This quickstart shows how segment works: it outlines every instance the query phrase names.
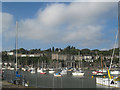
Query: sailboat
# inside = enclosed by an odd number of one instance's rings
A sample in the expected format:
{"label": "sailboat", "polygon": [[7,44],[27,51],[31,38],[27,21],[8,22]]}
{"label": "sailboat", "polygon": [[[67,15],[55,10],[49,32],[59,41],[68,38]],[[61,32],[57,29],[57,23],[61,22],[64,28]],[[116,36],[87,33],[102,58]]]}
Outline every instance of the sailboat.
{"label": "sailboat", "polygon": [[37,70],[38,74],[39,73],[43,70],[38,67]]}
{"label": "sailboat", "polygon": [[96,76],[106,76],[107,70],[105,69],[103,69],[103,63],[102,56],[101,57],[101,65],[102,69],[97,70],[93,71],[92,72],[93,75]]}
{"label": "sailboat", "polygon": [[29,70],[31,74],[35,74],[35,68],[33,67],[33,63],[32,61],[32,65],[29,69]]}
{"label": "sailboat", "polygon": [[116,88],[120,88],[120,76],[118,77],[113,77],[115,78],[111,77],[110,73],[108,68],[108,78],[100,78],[96,77],[96,83],[104,86]]}
{"label": "sailboat", "polygon": [[40,70],[39,61],[38,59],[38,64],[37,73],[39,73],[43,70],[41,68]]}
{"label": "sailboat", "polygon": [[43,61],[42,63],[42,68],[40,70],[40,74],[45,74],[47,73],[43,71]]}
{"label": "sailboat", "polygon": [[75,75],[80,76],[84,76],[84,72],[81,70],[77,70],[74,72],[72,72],[72,75],[77,76]]}
{"label": "sailboat", "polygon": [[62,75],[67,74],[67,69],[64,69],[60,72]]}
{"label": "sailboat", "polygon": [[51,68],[50,70],[49,68],[49,73],[52,74],[55,72],[53,68]]}
{"label": "sailboat", "polygon": [[[111,69],[112,61],[113,60],[114,50],[115,50],[115,45],[114,45],[113,55],[112,55],[111,63],[110,63],[110,66],[109,69],[107,68],[108,71],[108,77],[107,78],[98,78],[98,77],[96,79],[96,83],[104,86],[107,86],[108,87],[120,88],[120,76],[117,77],[111,77],[110,70]],[[119,35],[118,37],[119,37],[118,39],[120,39],[120,30],[119,30],[119,15],[118,15],[118,32],[116,36],[116,40],[117,40],[117,35]],[[120,41],[118,41],[118,48],[119,48],[119,60],[120,60]],[[115,44],[116,44],[116,41],[115,41]],[[119,62],[120,62],[120,61]]]}
{"label": "sailboat", "polygon": [[[73,76],[84,76],[84,72],[81,70],[81,65],[79,60],[79,67],[78,70],[75,68],[73,70],[72,74]],[[81,54],[79,53],[79,55]],[[74,67],[75,67],[75,66]]]}
{"label": "sailboat", "polygon": [[[16,77],[14,78],[14,80],[12,80],[12,83],[14,83],[14,84],[21,84],[22,83],[22,85],[26,86],[26,87],[28,87],[28,84],[27,81],[25,80],[25,78],[23,78],[23,76],[18,73],[18,59],[17,59],[17,47],[18,45],[17,44],[18,43],[18,25],[17,25],[17,21],[16,21],[16,44],[15,45],[16,45],[16,58],[15,59],[16,59],[16,63],[15,63]],[[21,79],[22,79],[22,82],[21,82]],[[24,84],[23,84],[24,83]]]}
{"label": "sailboat", "polygon": [[49,68],[49,73],[52,74],[55,72],[54,69],[54,61],[53,64],[52,62],[53,66],[52,68]]}
{"label": "sailboat", "polygon": [[46,74],[46,71],[45,73],[42,69],[40,73],[41,74]]}
{"label": "sailboat", "polygon": [[[113,61],[113,58],[115,50],[117,38],[119,34],[119,32],[117,36],[116,34],[116,38],[114,47],[112,56],[110,66],[109,71],[110,69],[110,74],[115,75],[119,75],[120,73],[120,71],[116,70],[111,70]],[[118,42],[118,44],[119,44],[119,43]],[[119,47],[119,49],[120,49],[120,48]],[[119,53],[120,53],[120,52],[119,51]]]}
{"label": "sailboat", "polygon": [[30,69],[30,73],[35,74],[35,68],[31,67]]}
{"label": "sailboat", "polygon": [[110,74],[115,75],[119,75],[120,73],[120,71],[119,71],[113,70],[115,71],[111,71]]}
{"label": "sailboat", "polygon": [[57,70],[55,74],[54,72],[54,76],[57,77],[62,77],[61,73],[59,72],[58,71],[58,56],[57,59],[57,66],[56,70]]}

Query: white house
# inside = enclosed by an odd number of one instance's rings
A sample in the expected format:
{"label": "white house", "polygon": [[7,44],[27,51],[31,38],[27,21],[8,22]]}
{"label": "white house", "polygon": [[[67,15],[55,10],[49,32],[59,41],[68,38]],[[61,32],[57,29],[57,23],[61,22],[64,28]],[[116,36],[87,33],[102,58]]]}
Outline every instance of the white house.
{"label": "white house", "polygon": [[7,55],[13,55],[15,53],[11,52],[7,52]]}

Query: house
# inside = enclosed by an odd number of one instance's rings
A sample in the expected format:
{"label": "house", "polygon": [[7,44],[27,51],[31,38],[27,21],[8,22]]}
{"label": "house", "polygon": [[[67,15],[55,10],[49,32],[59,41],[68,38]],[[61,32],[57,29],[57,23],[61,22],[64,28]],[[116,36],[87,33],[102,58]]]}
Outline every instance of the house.
{"label": "house", "polygon": [[7,55],[13,55],[15,53],[11,52],[7,52]]}

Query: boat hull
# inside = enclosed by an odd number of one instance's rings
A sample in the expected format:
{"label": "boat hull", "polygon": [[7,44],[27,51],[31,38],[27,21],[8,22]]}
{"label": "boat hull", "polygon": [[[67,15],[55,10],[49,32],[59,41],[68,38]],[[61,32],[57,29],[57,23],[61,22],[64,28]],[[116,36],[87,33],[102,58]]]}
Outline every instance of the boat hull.
{"label": "boat hull", "polygon": [[72,73],[72,75],[83,76],[84,76],[84,73]]}
{"label": "boat hull", "polygon": [[120,71],[111,71],[110,74],[112,74],[116,75],[120,74]]}
{"label": "boat hull", "polygon": [[31,74],[35,74],[35,72],[30,72]]}
{"label": "boat hull", "polygon": [[46,72],[42,72],[39,74],[46,74]]}
{"label": "boat hull", "polygon": [[49,73],[54,73],[56,71],[49,71]]}
{"label": "boat hull", "polygon": [[60,73],[63,75],[68,74],[64,72],[65,73]]}
{"label": "boat hull", "polygon": [[118,81],[113,81],[114,83],[113,82],[112,84],[112,79],[104,78],[96,78],[96,83],[104,86],[116,88],[120,88],[120,82]]}
{"label": "boat hull", "polygon": [[55,77],[62,77],[62,75],[58,75],[54,74]]}
{"label": "boat hull", "polygon": [[37,70],[38,73],[42,72],[42,70]]}

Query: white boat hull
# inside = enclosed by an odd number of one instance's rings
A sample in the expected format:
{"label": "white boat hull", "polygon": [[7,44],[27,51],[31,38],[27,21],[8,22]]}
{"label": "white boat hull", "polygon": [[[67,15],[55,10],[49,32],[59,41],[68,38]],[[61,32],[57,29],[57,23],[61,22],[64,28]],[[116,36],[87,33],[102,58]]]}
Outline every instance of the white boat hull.
{"label": "white boat hull", "polygon": [[67,72],[63,72],[60,74],[64,75],[62,74],[67,74]]}
{"label": "white boat hull", "polygon": [[96,78],[96,83],[104,86],[116,88],[120,88],[120,82],[118,81],[114,81],[114,83],[111,83],[112,79],[104,78]]}
{"label": "white boat hull", "polygon": [[120,74],[120,71],[111,71],[110,74],[115,74],[116,75]]}
{"label": "white boat hull", "polygon": [[49,71],[49,73],[54,73],[56,71]]}
{"label": "white boat hull", "polygon": [[52,71],[53,71],[52,67],[51,69],[48,69]]}
{"label": "white boat hull", "polygon": [[61,74],[67,74],[67,70],[62,70]]}
{"label": "white boat hull", "polygon": [[5,70],[7,68],[2,68],[2,70]]}
{"label": "white boat hull", "polygon": [[42,70],[37,70],[38,73],[42,72]]}
{"label": "white boat hull", "polygon": [[14,70],[14,68],[10,68],[10,70]]}
{"label": "white boat hull", "polygon": [[72,73],[72,75],[83,76],[85,74],[83,73]]}
{"label": "white boat hull", "polygon": [[24,71],[26,71],[26,69],[24,68],[21,69]]}
{"label": "white boat hull", "polygon": [[36,71],[31,71],[32,74],[36,73],[34,72]]}

